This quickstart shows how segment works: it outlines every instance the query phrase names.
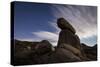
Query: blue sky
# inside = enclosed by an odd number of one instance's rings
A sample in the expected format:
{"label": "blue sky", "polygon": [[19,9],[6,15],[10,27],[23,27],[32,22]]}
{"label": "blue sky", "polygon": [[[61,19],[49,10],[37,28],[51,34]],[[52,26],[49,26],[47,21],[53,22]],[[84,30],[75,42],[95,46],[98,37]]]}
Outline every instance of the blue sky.
{"label": "blue sky", "polygon": [[90,46],[92,46],[97,43],[97,8],[94,6],[82,6],[76,5],[78,6],[70,5],[65,5],[49,4],[34,3],[20,2],[15,2],[14,9],[14,38],[19,40],[26,41],[36,41],[47,40],[51,42],[54,46],[57,45],[58,38],[60,30],[57,26],[56,21],[57,23],[57,18],[63,17],[71,23],[76,30],[77,33],[76,33],[79,37],[82,43],[84,43]]}

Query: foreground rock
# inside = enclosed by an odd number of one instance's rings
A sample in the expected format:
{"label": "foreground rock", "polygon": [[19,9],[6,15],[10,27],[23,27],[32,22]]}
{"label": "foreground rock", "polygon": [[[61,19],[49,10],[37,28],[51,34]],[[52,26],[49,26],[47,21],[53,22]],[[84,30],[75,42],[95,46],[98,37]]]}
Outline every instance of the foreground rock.
{"label": "foreground rock", "polygon": [[[42,49],[38,50],[41,47],[37,45],[40,44],[42,42],[44,45],[46,45],[46,42],[41,41],[41,42],[38,42],[34,44],[35,46],[33,46],[32,42],[29,42],[29,44],[28,45],[31,45],[31,47],[32,49],[27,48],[27,45],[25,43],[28,43],[28,42],[22,42],[22,41],[19,41],[18,43],[15,43],[16,46],[16,51],[14,55],[14,59],[15,61],[14,61],[14,65],[29,65],[29,64],[48,64],[48,63],[79,62],[79,61],[88,61],[89,60],[90,61],[90,60],[97,60],[97,45],[93,46],[93,47],[90,47],[83,44],[81,44],[82,45],[83,51],[82,53],[80,53],[80,50],[70,45],[67,44],[62,44],[62,46],[59,47],[55,47],[56,50],[54,51],[50,49],[50,51],[46,50],[43,51],[43,52],[41,53]],[[37,53],[37,50],[41,52]],[[40,47],[36,49],[37,46]],[[36,46],[35,44],[37,44]],[[84,55],[86,55],[86,57]],[[84,57],[85,59],[83,59]],[[48,43],[48,41],[47,42]],[[22,45],[24,45],[22,46]],[[54,47],[52,46],[54,48]],[[33,48],[35,48],[33,49]],[[19,45],[20,44],[20,45]],[[29,46],[28,46],[29,47]],[[46,49],[46,48],[45,48]],[[46,52],[45,51],[46,51]]]}
{"label": "foreground rock", "polygon": [[51,51],[52,51],[52,47],[53,48],[50,42],[49,44],[49,41],[45,40],[44,40],[40,42],[40,44],[39,42],[35,48],[36,53],[35,51],[35,53],[39,55],[42,55]]}

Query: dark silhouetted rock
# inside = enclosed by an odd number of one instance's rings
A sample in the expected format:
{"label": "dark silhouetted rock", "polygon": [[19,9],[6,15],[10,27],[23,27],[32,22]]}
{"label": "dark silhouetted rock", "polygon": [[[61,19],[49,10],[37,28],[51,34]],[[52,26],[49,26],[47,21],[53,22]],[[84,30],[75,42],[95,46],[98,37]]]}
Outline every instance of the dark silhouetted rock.
{"label": "dark silhouetted rock", "polygon": [[63,18],[59,18],[57,21],[57,23],[58,27],[62,29],[62,30],[66,29],[71,31],[71,32],[75,34],[76,32],[72,25],[66,20]]}
{"label": "dark silhouetted rock", "polygon": [[[73,28],[71,24],[68,24],[70,23],[63,18],[59,18],[57,22],[59,28],[61,28],[61,31],[59,35],[58,43],[57,47],[58,47],[57,50],[60,50],[58,48],[61,48],[66,50],[73,54],[75,56],[76,56],[81,59],[81,61],[86,59],[84,55],[82,53],[81,48],[80,41],[79,37],[75,34],[76,32],[74,28]],[[68,57],[70,56],[65,56]],[[68,60],[71,61],[73,60]]]}
{"label": "dark silhouetted rock", "polygon": [[83,43],[81,44],[84,52],[87,58],[89,58],[89,60],[97,60],[97,44],[92,47],[86,45],[86,44]]}
{"label": "dark silhouetted rock", "polygon": [[44,40],[40,42],[40,44],[39,42],[35,48],[36,54],[40,54],[39,55],[47,53],[51,51],[52,51],[52,45],[48,42],[50,41]]}

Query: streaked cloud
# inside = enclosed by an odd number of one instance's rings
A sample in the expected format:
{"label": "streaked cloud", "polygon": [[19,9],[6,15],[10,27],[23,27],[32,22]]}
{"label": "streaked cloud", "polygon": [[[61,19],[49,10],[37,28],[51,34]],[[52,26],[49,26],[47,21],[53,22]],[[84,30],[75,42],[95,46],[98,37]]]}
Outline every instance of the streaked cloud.
{"label": "streaked cloud", "polygon": [[[72,25],[76,30],[77,33],[76,34],[80,37],[81,41],[82,42],[87,44],[91,46],[92,45],[94,45],[94,43],[97,43],[97,7],[93,6],[83,6],[75,5],[77,6],[65,5],[60,6],[62,5],[53,5],[54,8],[50,8],[52,9],[52,12],[55,17],[56,20],[58,18],[61,17],[65,18],[68,22],[69,21],[71,25],[72,23]],[[89,42],[86,41],[87,39],[88,41]],[[58,30],[57,27],[56,29]]]}
{"label": "streaked cloud", "polygon": [[76,30],[78,32],[75,34],[79,35],[80,38],[85,38],[90,37],[96,35],[97,35],[97,8],[92,6],[91,7],[87,6],[74,6],[66,5],[68,6],[64,5],[60,6],[62,5],[52,5],[56,8],[52,8],[53,13],[55,17],[56,18],[63,17],[70,22],[70,25],[71,23]]}
{"label": "streaked cloud", "polygon": [[53,46],[56,46],[57,44],[58,38],[58,34],[54,33],[56,32],[52,33],[54,32],[44,31],[40,31],[36,32],[32,32],[33,35],[38,37],[35,37],[42,40],[46,40],[50,41],[51,44],[52,42]]}

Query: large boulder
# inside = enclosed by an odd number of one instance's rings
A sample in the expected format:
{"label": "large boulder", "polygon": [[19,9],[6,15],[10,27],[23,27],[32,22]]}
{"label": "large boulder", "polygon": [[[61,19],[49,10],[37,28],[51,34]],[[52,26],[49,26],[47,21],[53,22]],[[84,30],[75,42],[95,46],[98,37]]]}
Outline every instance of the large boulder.
{"label": "large boulder", "polygon": [[59,18],[57,21],[57,23],[58,27],[62,30],[66,29],[70,31],[74,34],[76,33],[76,31],[73,27],[68,21],[63,18]]}
{"label": "large boulder", "polygon": [[41,41],[40,44],[39,42],[35,48],[36,54],[41,55],[49,52],[52,51],[52,44],[50,44],[50,42],[46,40]]}

